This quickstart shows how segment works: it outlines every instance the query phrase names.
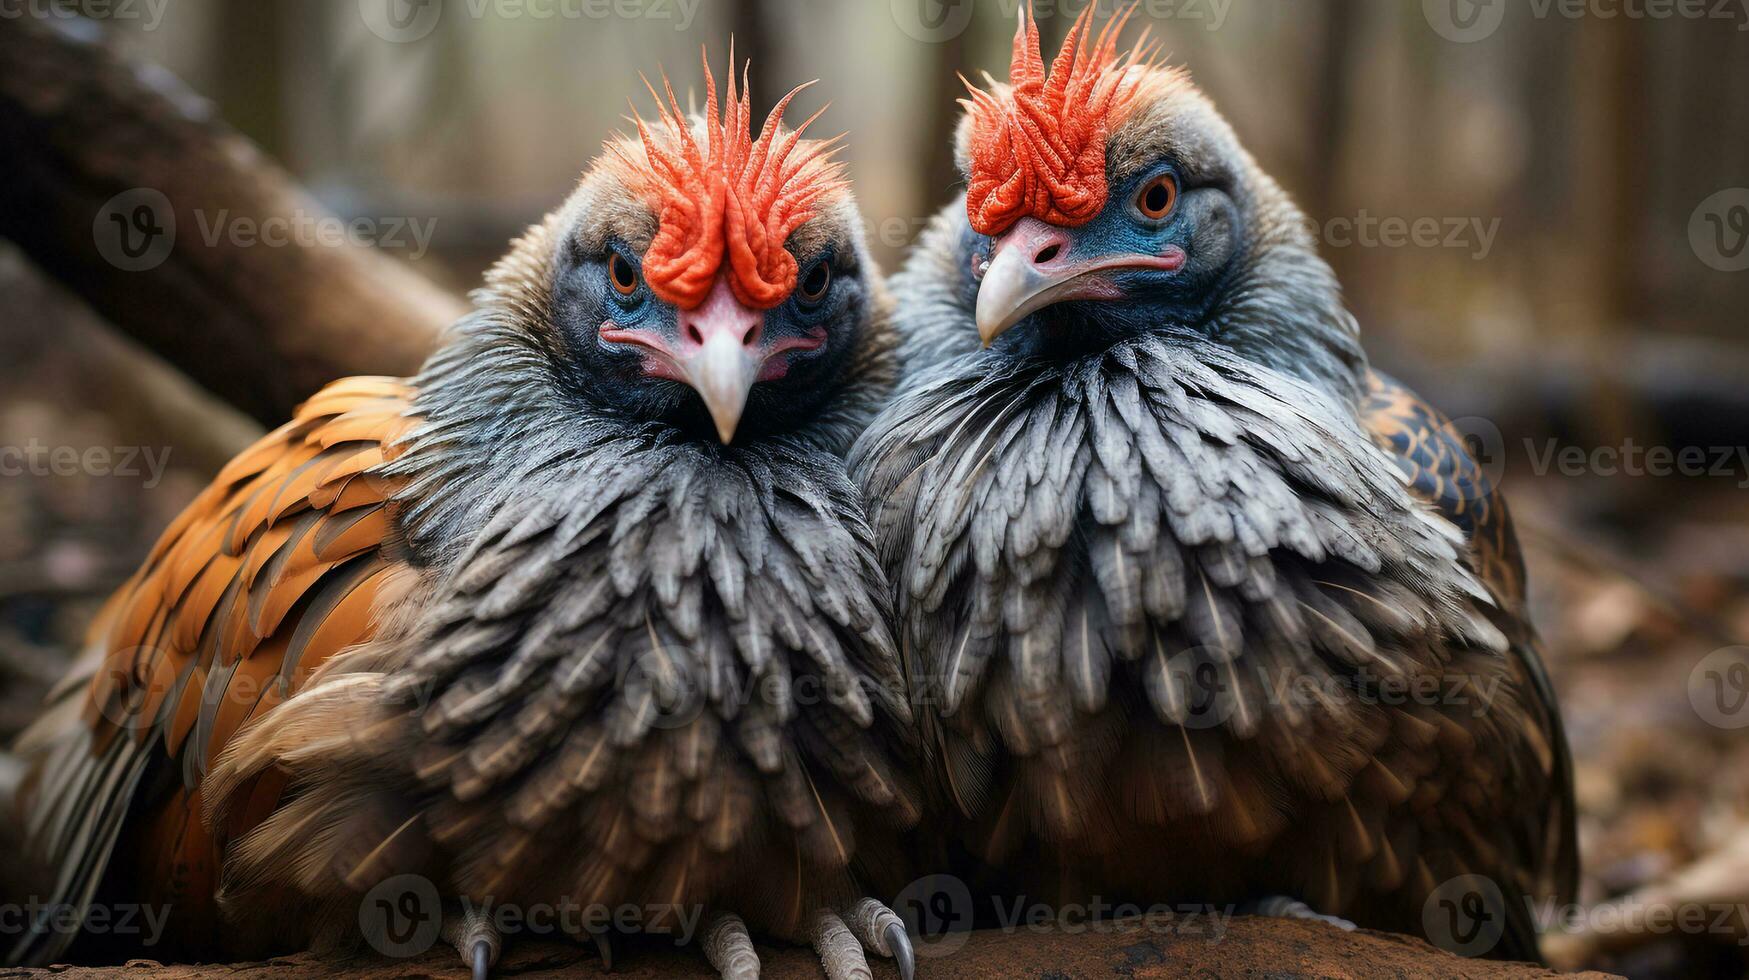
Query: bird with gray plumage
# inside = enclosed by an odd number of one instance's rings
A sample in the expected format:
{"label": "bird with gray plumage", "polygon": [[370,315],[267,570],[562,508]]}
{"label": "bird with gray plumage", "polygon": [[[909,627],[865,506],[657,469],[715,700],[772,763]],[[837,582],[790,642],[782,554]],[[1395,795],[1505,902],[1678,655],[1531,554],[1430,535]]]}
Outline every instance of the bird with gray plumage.
{"label": "bird with gray plumage", "polygon": [[[565,204],[528,232],[490,273],[475,306],[416,378],[338,381],[231,465],[174,525],[93,627],[87,656],[19,747],[31,764],[22,802],[33,845],[51,864],[53,905],[127,901],[171,908],[170,930],[153,955],[210,957],[359,944],[406,956],[420,921],[434,922],[479,977],[500,954],[499,911],[580,936],[615,926],[694,937],[724,977],[747,980],[760,972],[749,933],[814,943],[832,980],[868,975],[864,947],[913,967],[898,917],[862,894],[858,870],[920,814],[906,759],[911,721],[889,626],[889,594],[843,453],[889,391],[894,375],[889,303],[831,145],[781,125],[786,96],[754,138],[745,91],[731,78],[721,108],[707,66],[707,110],[687,119],[669,89],[658,118],[613,141]],[[27,931],[8,957],[36,964],[61,958],[74,935],[47,928]]]}
{"label": "bird with gray plumage", "polygon": [[1476,874],[1501,934],[1493,955],[1536,957],[1529,899],[1571,895],[1576,873],[1570,764],[1554,697],[1525,617],[1523,575],[1505,505],[1450,423],[1369,365],[1333,274],[1317,254],[1304,217],[1184,74],[1154,65],[1145,42],[1120,55],[1121,16],[1093,35],[1090,11],[1079,20],[1047,73],[1034,25],[1023,12],[1008,83],[973,88],[955,145],[969,190],[935,219],[893,285],[904,372],[898,392],[851,453],[896,595],[901,646],[936,801],[952,814],[966,875],[987,891],[1045,902],[1207,902],[1344,917],[1366,926],[1419,934]]}

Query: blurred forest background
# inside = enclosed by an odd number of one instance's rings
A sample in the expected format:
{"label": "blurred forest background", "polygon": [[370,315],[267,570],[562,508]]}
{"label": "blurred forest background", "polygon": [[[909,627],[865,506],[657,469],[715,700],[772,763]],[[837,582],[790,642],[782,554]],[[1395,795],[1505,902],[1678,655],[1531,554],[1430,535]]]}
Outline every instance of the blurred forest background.
{"label": "blurred forest background", "polygon": [[[1708,710],[1699,685],[1707,664],[1742,663],[1749,632],[1749,438],[1749,2],[1706,0],[1143,0],[1137,15],[1226,112],[1248,147],[1306,208],[1366,333],[1372,358],[1460,418],[1504,481],[1529,552],[1531,589],[1579,762],[1586,903],[1708,886],[1707,901],[1749,902],[1749,711]],[[1018,0],[107,0],[2,0],[0,14],[105,35],[124,56],[177,77],[337,214],[374,223],[382,252],[454,292],[470,289],[515,234],[560,201],[633,102],[650,111],[636,73],[665,69],[681,91],[700,87],[700,45],[721,72],[728,36],[752,63],[756,115],[791,85],[819,77],[800,108],[831,102],[821,132],[850,131],[846,157],[879,259],[888,270],[957,185],[948,144],[963,72],[1004,74]],[[96,604],[129,573],[166,523],[259,428],[129,340],[19,247],[16,208],[0,211],[0,447],[147,447],[134,469],[38,466],[0,476],[0,736],[16,729],[67,659]],[[1730,930],[1694,936],[1582,935],[1559,955],[1641,976],[1745,976],[1749,916]],[[1037,0],[1048,52],[1084,3]],[[1671,472],[1682,449],[1702,451],[1705,473]],[[154,476],[145,461],[168,449],[168,468]]]}

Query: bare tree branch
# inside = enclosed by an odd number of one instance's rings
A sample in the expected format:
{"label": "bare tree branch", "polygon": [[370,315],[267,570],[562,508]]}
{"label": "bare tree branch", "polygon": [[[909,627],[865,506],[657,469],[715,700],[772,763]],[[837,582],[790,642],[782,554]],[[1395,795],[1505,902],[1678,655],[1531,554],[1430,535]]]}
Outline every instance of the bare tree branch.
{"label": "bare tree branch", "polygon": [[283,421],[297,402],[335,376],[364,373],[403,374],[416,370],[440,330],[465,309],[460,300],[390,257],[364,246],[297,236],[283,244],[245,246],[212,230],[281,219],[304,229],[331,215],[246,140],[213,117],[209,106],[159,69],[127,63],[101,44],[90,25],[21,17],[0,22],[0,164],[0,234],[15,241],[41,266],[120,328],[237,407],[269,425]]}

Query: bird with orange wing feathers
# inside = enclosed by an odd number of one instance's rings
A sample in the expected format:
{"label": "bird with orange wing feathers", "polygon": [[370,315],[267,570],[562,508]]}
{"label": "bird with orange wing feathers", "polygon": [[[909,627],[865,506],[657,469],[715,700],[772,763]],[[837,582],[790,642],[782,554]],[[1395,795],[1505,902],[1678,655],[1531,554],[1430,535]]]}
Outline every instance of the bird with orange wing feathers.
{"label": "bird with orange wing feathers", "polygon": [[[695,933],[723,977],[759,975],[748,932],[815,943],[830,977],[867,976],[864,946],[911,968],[909,943],[893,913],[861,895],[857,866],[919,817],[907,765],[910,718],[887,621],[889,595],[843,454],[885,397],[895,374],[889,304],[832,146],[781,124],[792,91],[753,135],[744,75],[720,100],[706,64],[707,111],[687,118],[668,89],[655,119],[610,142],[568,200],[513,245],[441,348],[414,379],[356,378],[335,382],[231,464],[165,533],[138,573],[103,609],[78,668],[19,746],[31,766],[22,794],[31,847],[46,857],[55,908],[128,901],[170,909],[170,938],[153,955],[236,955],[356,944],[372,890],[391,880],[423,881],[440,903],[432,922],[479,977],[500,954],[493,906],[644,910],[643,931]],[[63,956],[77,935],[40,922],[9,952],[9,961],[41,964]]]}
{"label": "bird with orange wing feathers", "polygon": [[937,217],[893,285],[905,377],[851,455],[897,596],[900,642],[938,804],[960,817],[953,833],[982,888],[1047,904],[1198,902],[1351,920],[1370,927],[1422,934],[1448,882],[1487,879],[1500,956],[1537,956],[1529,900],[1572,893],[1576,876],[1571,770],[1556,704],[1525,617],[1522,569],[1504,504],[1453,428],[1406,389],[1370,369],[1332,271],[1318,256],[1301,213],[1183,73],[1154,65],[1145,41],[1120,55],[1121,15],[1094,34],[1090,3],[1047,72],[1035,23],[1022,11],[1008,82],[973,88],[956,139],[968,193]]}

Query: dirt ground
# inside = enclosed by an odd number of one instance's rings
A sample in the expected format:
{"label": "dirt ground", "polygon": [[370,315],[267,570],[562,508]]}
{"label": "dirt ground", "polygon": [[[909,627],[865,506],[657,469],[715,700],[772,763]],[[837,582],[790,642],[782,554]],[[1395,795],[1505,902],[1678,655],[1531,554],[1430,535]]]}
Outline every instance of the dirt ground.
{"label": "dirt ground", "polygon": [[[919,980],[989,980],[993,978],[1052,980],[1111,977],[1156,980],[1185,977],[1256,978],[1317,977],[1321,978],[1438,977],[1513,980],[1556,975],[1534,966],[1461,959],[1405,937],[1379,933],[1346,933],[1320,923],[1252,918],[1232,920],[1228,933],[1218,943],[1201,936],[1181,936],[1134,921],[1113,932],[1067,936],[1047,932],[1010,935],[974,934],[951,955],[919,957]],[[416,977],[465,975],[454,952],[445,946],[410,960],[361,959],[334,961],[299,955],[260,963],[208,967],[166,966],[139,960],[118,968],[45,971],[0,971],[0,978],[20,980],[53,977],[69,980],[109,980],[122,975],[150,980],[283,980],[340,975],[377,980],[409,980]],[[594,952],[573,946],[541,945],[508,948],[493,975],[528,980],[565,977],[611,977],[617,980],[707,980],[714,976],[701,955],[687,950],[626,956],[608,973]],[[820,980],[820,966],[810,950],[760,948],[763,980]],[[890,980],[898,974],[888,961],[873,965],[877,980]]]}

